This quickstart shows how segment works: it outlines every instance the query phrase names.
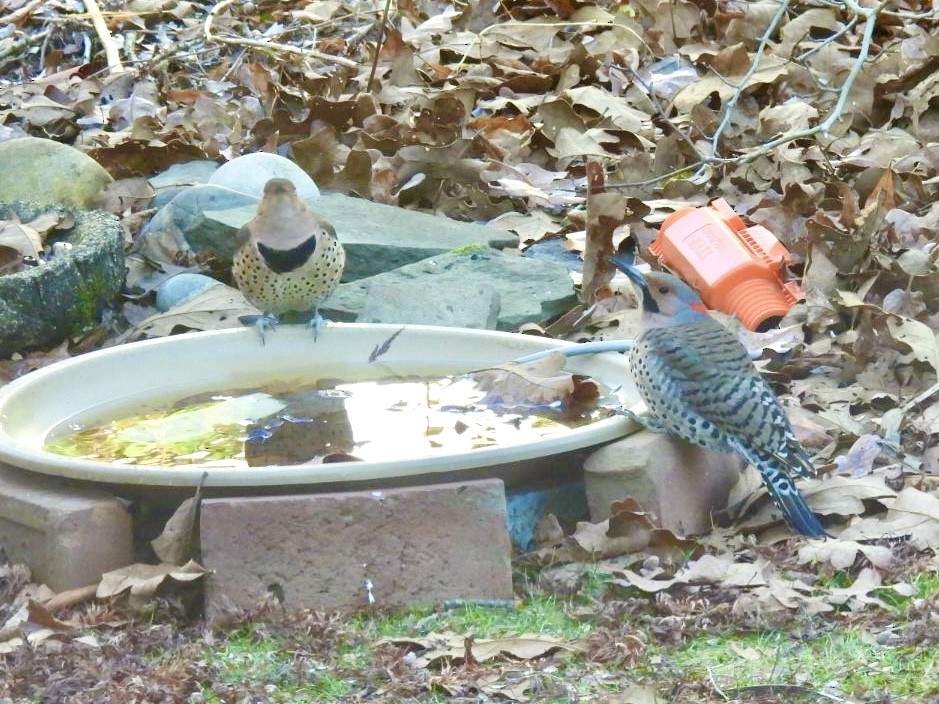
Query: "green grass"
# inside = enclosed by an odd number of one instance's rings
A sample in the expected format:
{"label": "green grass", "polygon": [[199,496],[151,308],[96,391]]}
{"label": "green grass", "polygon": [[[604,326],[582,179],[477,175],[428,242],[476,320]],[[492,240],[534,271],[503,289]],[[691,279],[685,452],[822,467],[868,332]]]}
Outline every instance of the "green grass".
{"label": "green grass", "polygon": [[[272,702],[335,701],[349,694],[356,688],[354,680],[335,675],[334,663],[317,662],[308,658],[297,658],[297,652],[281,643],[278,639],[265,635],[262,627],[248,626],[233,634],[222,644],[207,651],[206,656],[219,672],[218,682],[223,683],[245,683],[263,686]],[[209,688],[204,693],[207,702],[220,701]]]}
{"label": "green grass", "polygon": [[[775,684],[798,685],[812,691],[824,691],[859,702],[889,701],[915,702],[932,700],[939,692],[934,684],[939,676],[939,652],[931,648],[892,647],[881,645],[860,625],[840,627],[828,615],[800,617],[798,628],[820,627],[820,634],[806,639],[785,631],[701,633],[679,648],[655,645],[655,638],[624,623],[623,634],[638,633],[648,645],[635,667],[594,662],[582,653],[562,651],[546,659],[520,663],[490,662],[483,666],[496,673],[501,669],[529,671],[546,690],[534,702],[593,701],[637,681],[656,686],[669,702],[718,702],[717,688],[726,693],[742,688]],[[264,688],[271,702],[347,702],[367,684],[383,686],[388,677],[376,661],[375,643],[384,638],[419,638],[433,632],[449,631],[482,639],[508,637],[525,633],[540,633],[572,641],[588,637],[594,627],[575,616],[604,590],[603,575],[588,576],[577,596],[569,599],[537,593],[518,606],[496,607],[471,604],[447,610],[416,609],[397,613],[358,614],[338,623],[341,635],[332,649],[308,650],[295,631],[290,634],[262,623],[240,627],[203,654],[218,674],[215,686],[241,683]],[[892,591],[891,604],[899,614],[939,592],[939,574],[926,572],[912,579],[915,595],[903,598]],[[442,704],[450,700],[445,692],[424,692],[405,701],[423,704]],[[675,682],[697,695],[669,699]],[[222,701],[210,688],[204,693],[207,702]]]}
{"label": "green grass", "polygon": [[[517,606],[495,607],[470,603],[457,608],[440,611],[420,611],[384,617],[371,625],[380,637],[410,635],[417,636],[433,632],[450,631],[474,636],[481,639],[501,638],[524,633],[539,633],[567,639],[576,639],[587,635],[590,630],[589,625],[578,622],[569,615],[569,605],[556,597],[548,595],[539,595]],[[371,617],[359,617],[371,622]]]}
{"label": "green grass", "polygon": [[939,677],[939,654],[934,649],[894,648],[877,644],[868,633],[857,630],[840,630],[807,640],[798,640],[785,633],[772,633],[698,638],[678,651],[649,652],[651,656],[659,655],[666,669],[681,672],[685,679],[713,682],[725,692],[736,688],[773,684],[795,684],[819,691],[833,685],[836,694],[860,697],[880,692],[888,693],[893,698],[903,697],[924,701],[936,694]]}

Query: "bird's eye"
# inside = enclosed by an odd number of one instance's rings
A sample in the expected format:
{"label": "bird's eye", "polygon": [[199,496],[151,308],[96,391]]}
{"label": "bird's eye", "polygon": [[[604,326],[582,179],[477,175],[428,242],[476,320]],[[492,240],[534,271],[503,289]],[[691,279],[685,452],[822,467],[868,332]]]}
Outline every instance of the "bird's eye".
{"label": "bird's eye", "polygon": [[658,288],[658,292],[663,295],[669,293],[670,289],[668,286],[663,285]]}

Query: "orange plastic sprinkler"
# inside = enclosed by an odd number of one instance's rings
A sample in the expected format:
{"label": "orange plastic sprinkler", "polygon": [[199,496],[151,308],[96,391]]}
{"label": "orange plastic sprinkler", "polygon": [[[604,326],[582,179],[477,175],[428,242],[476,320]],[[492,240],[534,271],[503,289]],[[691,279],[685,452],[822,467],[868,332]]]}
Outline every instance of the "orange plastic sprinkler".
{"label": "orange plastic sprinkler", "polygon": [[697,289],[708,307],[736,315],[749,330],[765,330],[775,325],[790,309],[794,303],[804,298],[804,292],[796,281],[784,281],[785,267],[793,262],[790,252],[768,229],[758,225],[748,227],[724,199],[717,199],[708,206],[682,209],[672,214],[663,222],[650,250],[662,263]]}

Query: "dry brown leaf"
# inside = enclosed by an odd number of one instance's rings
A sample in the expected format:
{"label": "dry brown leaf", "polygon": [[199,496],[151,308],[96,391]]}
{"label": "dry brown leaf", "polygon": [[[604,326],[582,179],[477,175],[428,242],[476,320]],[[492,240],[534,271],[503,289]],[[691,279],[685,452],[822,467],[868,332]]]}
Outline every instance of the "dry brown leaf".
{"label": "dry brown leaf", "polygon": [[17,252],[24,257],[30,257],[38,261],[42,248],[42,240],[38,232],[27,225],[12,221],[2,221],[0,225],[0,247],[8,248]]}
{"label": "dry brown leaf", "polygon": [[164,563],[180,565],[189,560],[193,554],[194,531],[199,511],[201,496],[201,485],[196,496],[183,501],[167,522],[161,534],[150,542],[157,557]]}
{"label": "dry brown leaf", "polygon": [[858,555],[863,555],[876,567],[884,569],[889,568],[894,561],[893,551],[887,546],[862,544],[855,541],[840,539],[830,539],[825,541],[812,541],[802,546],[798,553],[800,563],[829,563],[833,568],[841,570],[849,568],[857,559]]}
{"label": "dry brown leaf", "polygon": [[939,549],[939,497],[908,486],[891,499],[882,500],[889,507],[885,516],[866,516],[842,532],[840,538],[859,541],[885,538],[899,538],[908,536],[911,543],[919,549]]}
{"label": "dry brown leaf", "polygon": [[151,565],[139,563],[115,570],[103,574],[96,594],[97,598],[107,598],[129,590],[131,595],[143,599],[151,598],[168,580],[179,582],[191,582],[201,578],[209,572],[195,561],[191,560],[184,565],[180,566],[169,564]]}
{"label": "dry brown leaf", "polygon": [[428,634],[420,638],[402,637],[385,638],[377,641],[375,645],[390,644],[420,651],[415,660],[415,665],[424,668],[441,666],[445,662],[463,662],[469,646],[473,658],[480,663],[499,658],[508,658],[520,660],[530,660],[540,658],[558,650],[577,651],[579,646],[564,640],[543,634],[532,634],[526,633],[511,637],[491,639],[472,639],[468,646],[466,636],[450,632]]}
{"label": "dry brown leaf", "polygon": [[488,393],[481,402],[487,404],[498,404],[511,407],[518,406],[538,406],[571,399],[575,389],[575,383],[572,374],[563,371],[567,358],[559,352],[554,352],[536,361],[528,363],[511,362],[495,367],[470,373],[481,389]]}
{"label": "dry brown leaf", "polygon": [[601,559],[637,552],[643,550],[650,544],[653,527],[647,520],[639,519],[631,523],[631,530],[625,530],[621,516],[618,535],[611,535],[610,524],[612,519],[598,523],[578,522],[572,538],[576,545],[592,560]]}
{"label": "dry brown leaf", "polygon": [[199,330],[208,330],[241,327],[240,317],[261,315],[259,310],[247,302],[242,293],[236,289],[220,283],[207,289],[190,300],[163,313],[159,313],[143,320],[127,335],[132,338],[139,336],[158,337],[172,335],[180,329]]}

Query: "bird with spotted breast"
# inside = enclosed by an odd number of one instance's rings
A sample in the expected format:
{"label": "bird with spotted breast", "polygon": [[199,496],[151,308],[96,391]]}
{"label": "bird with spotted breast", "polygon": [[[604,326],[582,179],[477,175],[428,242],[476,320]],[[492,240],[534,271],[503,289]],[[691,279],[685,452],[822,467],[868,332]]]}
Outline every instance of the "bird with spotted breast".
{"label": "bird with spotted breast", "polygon": [[769,494],[794,529],[809,537],[821,537],[827,535],[817,515],[810,509],[793,481],[794,477],[811,477],[817,474],[808,455],[795,436],[786,413],[766,381],[753,364],[744,345],[710,315],[696,291],[674,276],[661,272],[641,273],[634,267],[631,256],[616,255],[610,261],[636,284],[642,295],[641,329],[629,353],[629,363],[639,392],[650,412],[637,420],[650,429],[672,435],[708,449],[736,452],[759,471]]}
{"label": "bird with spotted breast", "polygon": [[315,338],[324,322],[318,311],[318,305],[338,287],[345,263],[345,251],[336,236],[333,226],[312,210],[298,197],[295,186],[289,179],[273,178],[266,182],[256,216],[238,232],[232,267],[233,279],[245,298],[265,314],[258,319],[257,326],[263,343],[265,331],[280,322],[278,316],[290,311],[301,312],[312,311],[311,323]]}

